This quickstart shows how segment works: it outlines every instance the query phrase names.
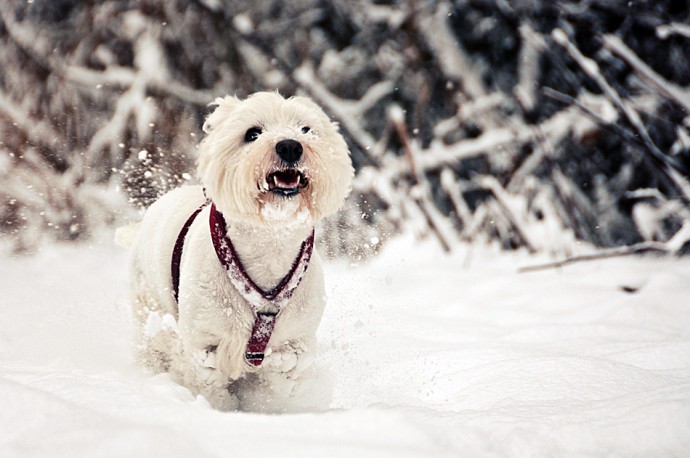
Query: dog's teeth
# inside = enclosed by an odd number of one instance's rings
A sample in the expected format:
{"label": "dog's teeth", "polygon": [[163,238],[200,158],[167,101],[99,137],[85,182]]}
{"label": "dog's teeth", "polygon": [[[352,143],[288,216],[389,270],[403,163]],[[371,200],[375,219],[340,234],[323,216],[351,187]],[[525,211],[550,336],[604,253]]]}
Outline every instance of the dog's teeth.
{"label": "dog's teeth", "polygon": [[300,183],[301,177],[302,176],[298,174],[296,180],[296,185],[297,187]]}
{"label": "dog's teeth", "polygon": [[280,186],[279,185],[278,179],[276,175],[273,175],[273,181],[276,186]]}

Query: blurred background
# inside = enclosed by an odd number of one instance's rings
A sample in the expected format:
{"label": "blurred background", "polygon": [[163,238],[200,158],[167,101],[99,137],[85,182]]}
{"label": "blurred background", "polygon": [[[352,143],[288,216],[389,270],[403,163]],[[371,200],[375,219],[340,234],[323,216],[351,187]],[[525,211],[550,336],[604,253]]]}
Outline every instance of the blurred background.
{"label": "blurred background", "polygon": [[228,94],[242,97],[260,90],[277,90],[284,95],[311,96],[339,125],[350,146],[357,173],[353,192],[345,208],[323,224],[321,240],[328,254],[360,259],[377,252],[390,238],[405,230],[435,240],[448,253],[461,242],[497,243],[504,248],[567,255],[581,242],[603,248],[652,242],[677,254],[687,251],[690,228],[690,2],[674,0],[509,1],[505,0],[374,1],[104,0],[3,0],[0,4],[0,238],[5,253],[30,252],[54,240],[86,240],[138,217],[138,212],[170,189],[195,179],[195,149],[202,136],[200,128],[214,98]]}

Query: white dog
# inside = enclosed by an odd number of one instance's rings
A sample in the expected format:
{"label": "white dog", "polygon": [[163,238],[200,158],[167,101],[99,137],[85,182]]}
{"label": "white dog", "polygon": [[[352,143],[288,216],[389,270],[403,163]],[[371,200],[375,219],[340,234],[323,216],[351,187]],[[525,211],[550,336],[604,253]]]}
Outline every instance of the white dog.
{"label": "white dog", "polygon": [[353,173],[348,147],[335,126],[318,106],[304,96],[285,99],[276,93],[256,93],[243,101],[231,96],[214,101],[217,107],[202,126],[207,136],[199,145],[198,173],[203,186],[186,186],[168,193],[149,208],[133,241],[131,266],[133,303],[139,354],[145,365],[158,372],[166,371],[194,393],[203,395],[214,407],[223,410],[237,409],[282,410],[280,403],[297,394],[300,375],[312,364],[316,331],[326,304],[321,263],[313,249],[314,223],[339,209],[350,189]]}

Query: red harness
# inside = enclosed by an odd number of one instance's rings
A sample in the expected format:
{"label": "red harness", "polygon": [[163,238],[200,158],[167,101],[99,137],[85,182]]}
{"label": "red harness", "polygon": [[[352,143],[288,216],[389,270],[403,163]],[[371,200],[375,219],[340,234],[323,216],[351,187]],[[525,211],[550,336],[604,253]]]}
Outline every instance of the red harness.
{"label": "red harness", "polygon": [[[255,322],[245,352],[245,361],[252,366],[260,366],[264,358],[265,350],[273,332],[277,316],[288,303],[294,292],[299,285],[308,267],[314,244],[314,230],[302,244],[299,253],[287,275],[271,291],[264,291],[249,277],[240,260],[231,241],[227,236],[226,222],[221,214],[212,203],[209,218],[210,232],[215,251],[220,262],[226,270],[229,280],[251,307],[255,316]],[[173,289],[176,302],[179,296],[179,282],[181,257],[185,237],[194,219],[208,203],[207,202],[196,210],[188,219],[179,234],[174,247],[171,266]]]}

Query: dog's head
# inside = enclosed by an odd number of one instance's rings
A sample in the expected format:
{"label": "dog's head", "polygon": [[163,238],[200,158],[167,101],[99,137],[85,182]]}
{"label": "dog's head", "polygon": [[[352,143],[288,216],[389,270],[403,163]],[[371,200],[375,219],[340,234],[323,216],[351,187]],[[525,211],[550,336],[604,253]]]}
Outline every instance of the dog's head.
{"label": "dog's head", "polygon": [[204,123],[203,130],[207,135],[199,146],[198,172],[208,194],[226,218],[261,224],[275,224],[298,218],[308,218],[311,223],[338,210],[350,189],[353,171],[348,148],[337,127],[315,103],[304,97],[283,98],[278,93],[258,92],[243,100],[230,96],[217,99],[214,103],[217,107]]}

